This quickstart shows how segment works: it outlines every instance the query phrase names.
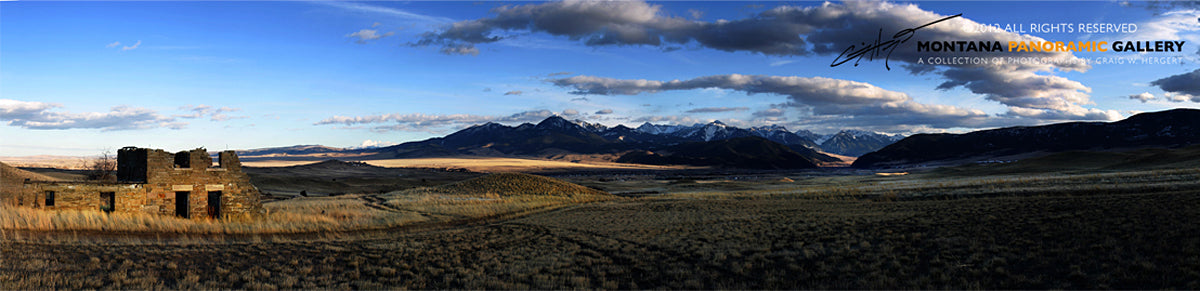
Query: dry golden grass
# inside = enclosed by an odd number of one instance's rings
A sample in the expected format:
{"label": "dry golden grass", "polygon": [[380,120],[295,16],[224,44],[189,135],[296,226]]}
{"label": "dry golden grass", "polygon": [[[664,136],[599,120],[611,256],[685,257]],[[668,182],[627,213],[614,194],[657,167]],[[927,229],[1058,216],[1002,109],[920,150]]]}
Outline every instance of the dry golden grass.
{"label": "dry golden grass", "polygon": [[252,220],[236,220],[228,221],[183,219],[169,216],[134,213],[106,213],[98,211],[82,211],[74,210],[46,211],[21,207],[0,207],[0,230],[67,231],[94,231],[140,233],[236,234],[272,234],[341,231],[390,227],[429,220],[416,213],[397,213],[381,211],[362,206],[362,202],[345,199],[350,197],[337,197],[342,199],[306,198],[266,204],[268,212],[263,218]]}
{"label": "dry golden grass", "polygon": [[550,178],[525,174],[494,174],[440,187],[420,188],[381,195],[369,194],[356,194],[327,197],[305,197],[265,203],[266,215],[260,219],[222,221],[181,219],[168,216],[133,213],[105,213],[97,211],[45,211],[27,208],[0,208],[0,230],[65,231],[92,231],[150,233],[233,234],[278,234],[386,229],[418,223],[450,223],[524,213],[570,204],[615,199],[616,197],[600,191]]}

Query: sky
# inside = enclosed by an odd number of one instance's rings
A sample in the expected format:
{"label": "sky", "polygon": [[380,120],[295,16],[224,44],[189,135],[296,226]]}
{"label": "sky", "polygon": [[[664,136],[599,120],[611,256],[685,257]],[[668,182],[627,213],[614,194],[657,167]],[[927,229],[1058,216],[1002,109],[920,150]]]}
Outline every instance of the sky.
{"label": "sky", "polygon": [[[723,123],[741,127],[774,125],[826,134],[852,129],[891,133],[951,132],[1075,121],[1116,121],[1141,112],[1200,106],[1200,6],[1193,2],[1064,1],[1060,2],[928,2],[572,1],[550,2],[439,1],[303,2],[281,1],[229,2],[0,2],[0,156],[59,155],[94,155],[129,145],[178,151],[202,146],[213,151],[314,144],[338,147],[378,146],[428,139],[487,122],[515,125],[554,116],[608,125]],[[1110,43],[1130,40],[1157,43],[1184,41],[1182,48],[1166,51],[1007,51],[1007,43],[1043,41]],[[1000,42],[1002,51],[918,51],[917,42]],[[902,43],[895,34],[916,27]],[[869,49],[878,41],[884,49]]]}

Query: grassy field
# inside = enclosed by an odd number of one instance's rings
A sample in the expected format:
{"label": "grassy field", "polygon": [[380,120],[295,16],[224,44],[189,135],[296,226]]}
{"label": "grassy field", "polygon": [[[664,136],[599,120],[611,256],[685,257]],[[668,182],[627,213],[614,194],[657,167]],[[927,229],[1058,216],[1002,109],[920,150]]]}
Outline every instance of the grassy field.
{"label": "grassy field", "polygon": [[[11,231],[0,233],[0,289],[63,288],[203,288],[294,289],[298,288],[535,289],[1089,289],[1200,289],[1200,200],[1200,170],[1193,168],[1157,169],[1050,173],[1029,176],[1012,174],[973,175],[931,171],[889,177],[851,169],[836,174],[769,172],[690,175],[675,173],[564,175],[558,177],[587,187],[521,174],[492,175],[441,186],[387,192],[290,199],[268,203],[272,213],[329,219],[302,223],[329,226],[330,236],[274,236],[226,239],[155,237],[113,239],[31,236]],[[336,235],[342,230],[384,225],[453,223],[439,228],[364,233],[357,236]],[[617,198],[594,193],[596,188],[637,198]]]}
{"label": "grassy field", "polygon": [[[190,220],[158,215],[127,213],[109,214],[97,211],[48,211],[26,208],[0,206],[0,237],[7,236],[6,231],[95,232],[99,231],[138,234],[281,234],[382,230],[404,226],[453,224],[493,217],[524,213],[579,203],[617,199],[610,194],[550,178],[524,174],[507,173],[489,175],[435,187],[424,187],[378,194],[373,193],[353,194],[323,197],[302,197],[265,203],[266,215],[260,219],[245,221]],[[489,191],[475,191],[478,189],[500,189]]]}

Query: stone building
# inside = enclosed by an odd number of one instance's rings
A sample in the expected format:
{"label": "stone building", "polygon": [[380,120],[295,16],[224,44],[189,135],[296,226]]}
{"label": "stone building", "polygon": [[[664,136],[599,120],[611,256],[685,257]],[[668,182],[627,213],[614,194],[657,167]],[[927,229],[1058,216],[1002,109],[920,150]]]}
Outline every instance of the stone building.
{"label": "stone building", "polygon": [[225,219],[239,217],[253,217],[265,212],[260,199],[261,193],[250,183],[249,178],[243,171],[235,151],[219,152],[216,166],[205,149],[201,148],[172,154],[163,150],[127,147],[118,151],[116,182],[82,182],[26,181],[18,199],[9,199],[8,203],[21,206],[57,210],[68,209],[170,215],[193,219]]}

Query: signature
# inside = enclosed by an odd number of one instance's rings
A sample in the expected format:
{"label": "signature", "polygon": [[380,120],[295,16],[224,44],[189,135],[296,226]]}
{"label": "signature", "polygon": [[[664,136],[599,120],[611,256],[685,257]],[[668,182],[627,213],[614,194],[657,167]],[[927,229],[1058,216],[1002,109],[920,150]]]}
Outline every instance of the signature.
{"label": "signature", "polygon": [[868,60],[873,60],[886,50],[887,55],[884,57],[885,63],[885,68],[890,71],[890,66],[888,62],[893,51],[901,44],[906,42],[914,36],[916,31],[934,24],[961,16],[961,12],[960,14],[949,16],[923,25],[918,27],[905,29],[899,31],[886,41],[882,41],[882,28],[880,28],[877,38],[874,42],[869,44],[865,42],[861,43],[862,49],[855,50],[857,46],[851,45],[841,53],[838,57],[834,59],[830,66],[835,67],[843,64],[851,60],[855,60],[854,66],[858,66],[859,61],[864,57],[868,57]]}

